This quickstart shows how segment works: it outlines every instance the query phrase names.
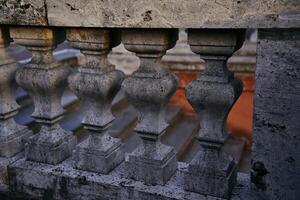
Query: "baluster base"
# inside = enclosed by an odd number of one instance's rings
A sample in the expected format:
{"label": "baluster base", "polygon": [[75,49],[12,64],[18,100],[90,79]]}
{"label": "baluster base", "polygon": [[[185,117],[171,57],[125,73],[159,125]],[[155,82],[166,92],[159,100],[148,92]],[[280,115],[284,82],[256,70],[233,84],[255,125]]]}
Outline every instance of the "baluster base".
{"label": "baluster base", "polygon": [[177,169],[177,161],[175,153],[173,147],[170,147],[161,143],[156,144],[156,148],[154,151],[146,153],[144,152],[149,151],[142,144],[138,147],[131,153],[126,156],[125,164],[127,169],[127,177],[136,180],[142,181],[148,185],[165,185],[168,180],[173,176]]}
{"label": "baluster base", "polygon": [[0,152],[0,157],[4,157],[8,158],[11,157],[24,150],[24,143],[26,139],[32,135],[32,132],[26,127],[21,127],[20,125],[20,129],[16,131],[16,132],[5,137],[0,137],[0,147],[1,145]]}
{"label": "baluster base", "polygon": [[70,156],[71,156],[72,152],[76,145],[77,141],[76,137],[70,132],[67,132],[60,128],[55,127],[54,130],[48,127],[43,130],[43,126],[39,134],[29,137],[27,142],[25,145],[25,154],[26,160],[44,163],[51,164],[55,165],[61,162]]}
{"label": "baluster base", "polygon": [[187,171],[184,172],[184,180],[185,182],[184,189],[188,191],[196,192],[201,194],[213,196],[227,199],[230,195],[232,190],[235,185],[237,176],[237,167],[233,158],[215,149],[205,149],[200,151],[196,156],[191,162],[188,167]]}
{"label": "baluster base", "polygon": [[77,145],[76,150],[74,154],[75,166],[77,169],[105,174],[107,174],[117,166],[124,160],[124,153],[122,144],[120,140],[109,136],[107,133],[102,136],[99,136],[98,140],[94,137],[90,136],[88,139]]}

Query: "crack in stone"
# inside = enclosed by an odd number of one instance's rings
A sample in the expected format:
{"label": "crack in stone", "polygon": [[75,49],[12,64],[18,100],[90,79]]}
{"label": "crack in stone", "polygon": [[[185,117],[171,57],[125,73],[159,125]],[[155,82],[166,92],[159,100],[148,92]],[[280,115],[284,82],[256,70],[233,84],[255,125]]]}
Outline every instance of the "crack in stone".
{"label": "crack in stone", "polygon": [[44,0],[45,16],[46,24],[49,25],[48,16],[48,9],[46,0]]}

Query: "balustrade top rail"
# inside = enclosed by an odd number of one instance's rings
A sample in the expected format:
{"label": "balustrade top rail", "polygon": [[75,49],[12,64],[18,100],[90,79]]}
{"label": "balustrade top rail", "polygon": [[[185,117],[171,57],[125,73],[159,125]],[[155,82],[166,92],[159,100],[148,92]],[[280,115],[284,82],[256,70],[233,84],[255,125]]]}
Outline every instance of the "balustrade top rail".
{"label": "balustrade top rail", "polygon": [[13,0],[0,0],[0,24],[30,25],[39,26],[62,26],[85,27],[107,27],[150,28],[250,28],[296,28],[300,27],[300,5],[299,0],[216,0],[147,0],[40,0],[23,0],[19,1]]}

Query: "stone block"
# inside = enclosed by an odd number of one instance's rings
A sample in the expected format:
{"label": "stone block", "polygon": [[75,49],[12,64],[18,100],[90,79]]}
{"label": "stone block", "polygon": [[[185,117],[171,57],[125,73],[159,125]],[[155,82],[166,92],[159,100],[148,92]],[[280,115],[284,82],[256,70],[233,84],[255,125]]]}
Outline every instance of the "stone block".
{"label": "stone block", "polygon": [[81,143],[77,145],[76,150],[74,153],[74,159],[77,163],[75,165],[77,169],[105,174],[107,174],[124,160],[124,153],[121,141],[120,140],[107,135],[104,135],[102,139],[101,145],[97,146],[91,147],[91,143],[96,141],[88,141],[94,138],[89,138]]}
{"label": "stone block", "polygon": [[38,140],[39,139],[39,135],[34,135],[29,138],[25,145],[25,151],[26,159],[32,161],[45,163],[52,164],[54,165],[59,163],[64,160],[70,156],[71,156],[72,152],[75,147],[77,142],[75,137],[71,134],[66,134],[64,138],[60,139],[64,142],[60,143],[55,144],[57,145],[51,145],[51,143],[39,143]]}
{"label": "stone block", "polygon": [[23,127],[23,128],[17,131],[17,132],[6,137],[0,137],[0,147],[1,145],[0,152],[0,156],[5,157],[10,157],[15,155],[20,152],[24,149],[24,143],[27,138],[33,133],[25,127]]}
{"label": "stone block", "polygon": [[177,161],[175,153],[173,148],[162,144],[158,145],[157,153],[151,152],[156,156],[144,154],[144,148],[142,144],[137,148],[130,154],[126,155],[126,159],[125,163],[127,168],[127,177],[136,180],[142,181],[146,184],[155,185],[163,185],[173,176],[177,169]]}
{"label": "stone block", "polygon": [[24,156],[24,152],[21,152],[9,158],[1,157],[0,158],[0,193],[5,193],[9,192],[9,179],[8,170],[8,166],[19,159],[23,158]]}
{"label": "stone block", "polygon": [[[185,183],[184,187],[186,190],[196,192],[204,195],[208,195],[222,198],[227,199],[229,198],[234,187],[236,183],[237,173],[237,167],[233,160],[219,160],[219,166],[214,166],[214,164],[205,162],[205,161],[194,159],[189,165],[188,169],[185,173],[184,180],[185,178]],[[198,164],[202,162],[202,165]]]}

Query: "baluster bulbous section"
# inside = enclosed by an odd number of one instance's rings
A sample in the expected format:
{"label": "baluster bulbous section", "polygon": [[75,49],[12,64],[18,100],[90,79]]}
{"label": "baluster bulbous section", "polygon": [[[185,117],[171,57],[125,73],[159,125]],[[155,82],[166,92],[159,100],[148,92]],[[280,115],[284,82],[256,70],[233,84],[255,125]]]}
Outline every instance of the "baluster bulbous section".
{"label": "baluster bulbous section", "polygon": [[34,103],[34,111],[32,115],[36,122],[42,125],[39,133],[29,138],[25,146],[26,159],[28,160],[50,164],[56,164],[61,162],[70,156],[76,144],[76,137],[70,132],[66,131],[60,127],[59,122],[62,118],[64,113],[64,110],[61,104],[61,97],[64,90],[67,85],[66,79],[70,73],[70,68],[62,66],[60,62],[55,61],[52,52],[58,43],[64,37],[58,37],[60,32],[49,28],[31,27],[13,27],[10,31],[15,42],[26,47],[32,54],[32,58],[30,62],[17,71],[16,76],[16,80],[21,87],[28,92]]}
{"label": "baluster bulbous section", "polygon": [[9,30],[6,28],[0,26],[0,147],[0,157],[11,157],[20,152],[24,149],[24,140],[31,135],[31,131],[27,129],[27,127],[20,125],[15,122],[14,117],[17,114],[20,107],[16,101],[15,92],[16,88],[15,77],[15,73],[17,69],[17,65],[13,59],[6,53],[5,48],[9,45],[10,41]]}
{"label": "baluster bulbous section", "polygon": [[115,117],[111,114],[111,106],[113,99],[119,90],[122,82],[124,78],[124,74],[108,63],[107,56],[113,47],[120,43],[120,39],[117,33],[106,29],[82,28],[70,28],[67,32],[67,37],[70,42],[72,47],[80,49],[85,58],[85,63],[79,67],[79,72],[72,74],[69,78],[69,85],[73,92],[80,98],[85,113],[82,123],[87,130],[91,133],[88,139],[78,145],[74,154],[76,168],[84,170],[107,174],[124,160],[124,153],[122,144],[120,139],[114,138],[109,135],[109,129]]}
{"label": "baluster bulbous section", "polygon": [[240,95],[243,87],[242,82],[234,78],[233,74],[229,71],[226,65],[227,61],[232,55],[241,45],[240,37],[243,38],[243,32],[238,30],[188,30],[189,37],[188,41],[193,52],[197,53],[205,60],[206,64],[204,72],[195,80],[186,87],[186,94],[187,98],[195,110],[198,114],[200,127],[197,139],[203,149],[196,154],[185,173],[185,189],[187,190],[217,197],[228,198],[232,189],[236,182],[237,168],[235,161],[228,155],[221,151],[223,145],[228,136],[226,124],[227,116],[233,105]]}
{"label": "baluster bulbous section", "polygon": [[172,48],[175,44],[177,36],[177,31],[171,30],[137,29],[123,30],[122,40],[126,49],[135,53],[140,59],[141,63],[139,69],[123,82],[123,87],[130,102],[138,112],[138,123],[134,131],[142,138],[143,144],[139,146],[131,153],[127,155],[125,161],[127,168],[127,176],[136,180],[144,181],[147,184],[155,184],[164,185],[176,171],[177,167],[177,159],[173,147],[165,145],[160,142],[160,138],[168,126],[164,114],[164,109],[170,98],[176,89],[178,82],[175,76],[169,72],[161,63],[161,58],[169,48]]}

